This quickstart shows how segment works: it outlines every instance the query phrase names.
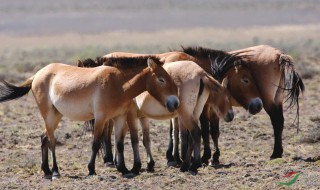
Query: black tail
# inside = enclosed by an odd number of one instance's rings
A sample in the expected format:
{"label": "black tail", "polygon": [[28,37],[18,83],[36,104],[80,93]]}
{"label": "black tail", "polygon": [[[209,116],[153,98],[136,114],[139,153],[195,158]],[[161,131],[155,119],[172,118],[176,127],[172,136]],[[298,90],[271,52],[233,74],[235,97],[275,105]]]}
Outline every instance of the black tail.
{"label": "black tail", "polygon": [[282,77],[282,81],[284,81],[284,89],[288,92],[286,101],[289,101],[289,105],[287,109],[292,108],[296,105],[298,106],[299,97],[301,92],[303,93],[305,89],[305,87],[301,78],[297,72],[294,69],[293,59],[290,56],[283,54],[280,55],[279,63],[281,67],[282,73],[283,71]]}
{"label": "black tail", "polygon": [[279,59],[279,63],[282,71],[283,72],[282,77],[282,81],[284,81],[284,88],[287,92],[286,98],[285,102],[289,101],[289,104],[287,109],[291,109],[295,106],[297,106],[296,119],[298,119],[298,128],[299,126],[299,100],[300,92],[304,92],[305,91],[305,87],[303,82],[301,78],[297,72],[294,69],[293,59],[289,55],[283,54],[281,54]]}
{"label": "black tail", "polygon": [[15,86],[5,81],[0,81],[0,102],[10,101],[11,100],[19,98],[25,95],[30,91],[33,78],[29,78],[24,84],[20,86]]}

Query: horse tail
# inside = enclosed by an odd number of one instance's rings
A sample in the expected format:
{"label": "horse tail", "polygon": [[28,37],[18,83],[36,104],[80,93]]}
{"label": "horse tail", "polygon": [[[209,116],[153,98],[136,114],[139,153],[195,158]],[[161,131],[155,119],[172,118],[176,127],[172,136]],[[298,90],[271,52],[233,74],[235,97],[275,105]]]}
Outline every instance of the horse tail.
{"label": "horse tail", "polygon": [[0,81],[0,102],[10,101],[11,100],[19,98],[25,95],[30,91],[34,77],[32,77],[28,79],[21,85],[20,86],[16,86],[5,81]]}
{"label": "horse tail", "polygon": [[[205,86],[210,87],[208,88],[213,89],[217,91],[221,91],[219,90],[223,88],[223,87],[220,83],[208,74],[207,73],[201,77],[201,79]],[[203,90],[203,87],[202,88]]]}
{"label": "horse tail", "polygon": [[279,62],[282,73],[282,77],[281,80],[282,80],[284,84],[284,88],[283,89],[288,92],[287,93],[285,102],[289,101],[289,105],[288,105],[287,109],[292,109],[296,104],[297,108],[296,115],[296,119],[294,120],[298,119],[297,132],[299,131],[299,101],[300,91],[302,94],[305,90],[305,87],[303,82],[301,78],[294,68],[293,59],[291,56],[285,54],[281,54],[279,58]]}
{"label": "horse tail", "polygon": [[284,88],[287,92],[287,97],[286,101],[289,101],[289,105],[288,108],[292,108],[296,105],[299,106],[298,104],[300,93],[301,91],[302,93],[305,91],[305,87],[303,82],[301,78],[294,68],[293,59],[291,56],[285,54],[281,54],[279,60],[280,67],[282,72],[282,79],[281,79],[284,83]]}

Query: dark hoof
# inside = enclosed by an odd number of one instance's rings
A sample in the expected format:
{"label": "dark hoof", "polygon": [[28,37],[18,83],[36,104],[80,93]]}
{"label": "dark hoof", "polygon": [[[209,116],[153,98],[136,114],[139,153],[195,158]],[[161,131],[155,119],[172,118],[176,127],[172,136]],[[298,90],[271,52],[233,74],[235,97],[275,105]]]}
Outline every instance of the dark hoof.
{"label": "dark hoof", "polygon": [[207,159],[201,159],[201,162],[203,166],[208,166],[209,164],[209,160]]}
{"label": "dark hoof", "polygon": [[89,172],[88,177],[92,177],[96,175],[96,172]]}
{"label": "dark hoof", "polygon": [[129,179],[134,178],[136,175],[133,173],[127,173],[122,175],[124,176],[122,177]]}
{"label": "dark hoof", "polygon": [[136,175],[138,175],[140,171],[141,167],[141,163],[134,163],[134,166],[131,170],[132,173]]}
{"label": "dark hoof", "polygon": [[115,168],[115,164],[112,162],[107,162],[105,163],[106,167],[111,168]]}
{"label": "dark hoof", "polygon": [[180,158],[175,160],[178,166],[178,167],[183,163],[181,159]]}
{"label": "dark hoof", "polygon": [[61,177],[59,173],[57,172],[53,172],[52,176],[52,180],[53,180],[57,179]]}
{"label": "dark hoof", "polygon": [[209,166],[214,167],[220,165],[220,163],[221,162],[212,160],[209,165]]}
{"label": "dark hoof", "polygon": [[197,169],[196,171],[190,170],[187,171],[190,173],[190,174],[195,176],[196,174],[197,176],[198,171],[197,173]]}
{"label": "dark hoof", "polygon": [[188,164],[182,163],[181,168],[180,166],[180,171],[183,172],[189,171],[188,170]]}
{"label": "dark hoof", "polygon": [[46,175],[44,175],[44,179],[47,179],[52,180],[52,175],[50,174]]}
{"label": "dark hoof", "polygon": [[178,163],[174,161],[171,161],[167,163],[167,166],[170,167],[175,167],[175,168],[179,167],[179,164]]}
{"label": "dark hoof", "polygon": [[273,155],[270,157],[270,161],[271,160],[279,158],[282,158],[282,155]]}
{"label": "dark hoof", "polygon": [[150,172],[154,172],[155,170],[154,171],[155,162],[154,161],[150,161],[147,165],[147,171]]}

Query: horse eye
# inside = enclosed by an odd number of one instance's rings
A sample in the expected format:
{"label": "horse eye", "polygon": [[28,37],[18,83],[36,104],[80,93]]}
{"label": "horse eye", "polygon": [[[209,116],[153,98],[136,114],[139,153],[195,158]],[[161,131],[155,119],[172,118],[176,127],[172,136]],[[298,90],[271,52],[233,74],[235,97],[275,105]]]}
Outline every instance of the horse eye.
{"label": "horse eye", "polygon": [[164,78],[160,77],[159,76],[158,81],[161,83],[165,83],[165,82]]}
{"label": "horse eye", "polygon": [[247,79],[242,79],[241,81],[246,84],[250,83],[249,82],[249,80]]}

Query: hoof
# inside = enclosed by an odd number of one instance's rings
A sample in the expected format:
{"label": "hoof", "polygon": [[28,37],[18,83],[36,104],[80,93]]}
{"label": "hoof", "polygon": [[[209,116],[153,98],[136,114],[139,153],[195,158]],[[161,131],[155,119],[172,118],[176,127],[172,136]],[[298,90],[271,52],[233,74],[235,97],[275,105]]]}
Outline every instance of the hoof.
{"label": "hoof", "polygon": [[189,173],[194,176],[197,175],[197,171],[188,170]]}
{"label": "hoof", "polygon": [[115,168],[115,164],[112,162],[107,162],[105,163],[106,167],[111,168]]}
{"label": "hoof", "polygon": [[167,166],[170,167],[178,167],[178,165],[175,161],[171,161],[167,163]]}
{"label": "hoof", "polygon": [[220,164],[220,162],[218,161],[211,161],[209,165],[209,166],[213,167],[221,165]]}
{"label": "hoof", "polygon": [[188,164],[183,163],[180,168],[180,171],[183,172],[189,171],[188,170]]}
{"label": "hoof", "polygon": [[52,176],[52,180],[55,180],[61,177],[59,173],[57,172],[53,172]]}
{"label": "hoof", "polygon": [[151,168],[148,167],[147,169],[147,173],[148,172],[152,173],[156,171],[155,170],[153,167]]}
{"label": "hoof", "polygon": [[44,179],[50,179],[51,180],[52,179],[52,175],[51,174],[49,175],[44,175]]}
{"label": "hoof", "polygon": [[88,176],[86,177],[92,177],[96,175],[96,172],[89,172]]}
{"label": "hoof", "polygon": [[154,172],[155,170],[154,171],[155,162],[154,161],[150,161],[147,165],[147,172]]}
{"label": "hoof", "polygon": [[123,177],[129,179],[134,178],[136,175],[133,173],[126,173],[128,174],[123,174]]}

